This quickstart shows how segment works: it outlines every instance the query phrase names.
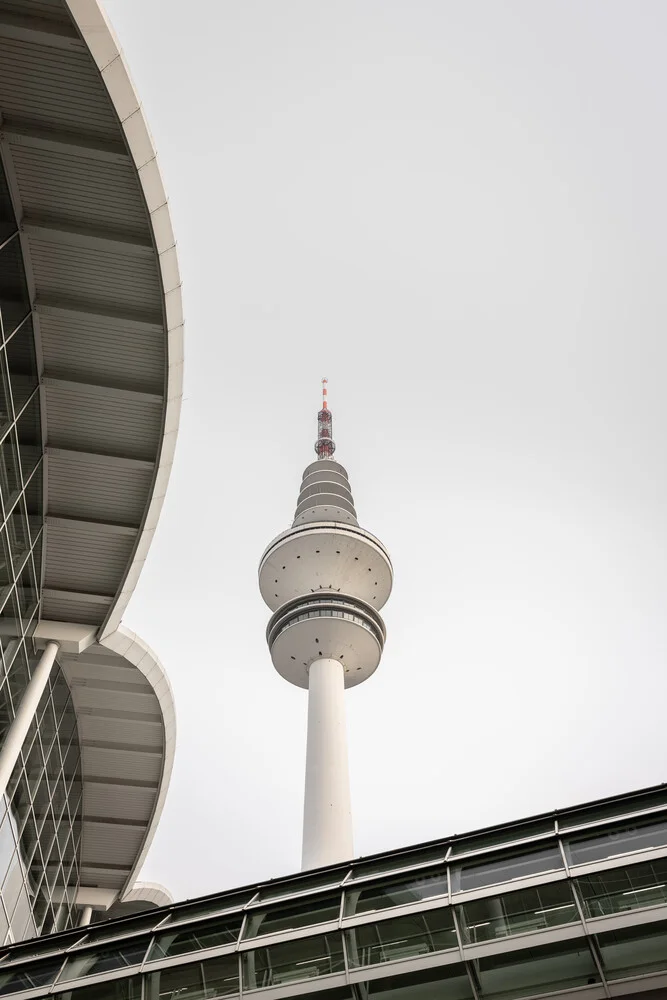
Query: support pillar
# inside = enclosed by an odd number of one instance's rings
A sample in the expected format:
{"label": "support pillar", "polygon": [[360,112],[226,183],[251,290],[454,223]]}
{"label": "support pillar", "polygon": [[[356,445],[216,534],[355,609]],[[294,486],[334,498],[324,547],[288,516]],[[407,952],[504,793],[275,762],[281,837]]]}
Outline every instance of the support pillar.
{"label": "support pillar", "polygon": [[92,906],[86,904],[81,911],[81,915],[78,924],[79,928],[80,927],[88,926],[91,922],[93,910]]}
{"label": "support pillar", "polygon": [[10,779],[40,700],[45,689],[59,648],[59,643],[49,640],[33,672],[8,731],[0,753],[0,797],[5,794]]}
{"label": "support pillar", "polygon": [[344,697],[345,687],[343,666],[337,659],[319,658],[309,666],[308,718],[302,864],[302,870],[308,870],[352,859],[353,854],[352,824]]}

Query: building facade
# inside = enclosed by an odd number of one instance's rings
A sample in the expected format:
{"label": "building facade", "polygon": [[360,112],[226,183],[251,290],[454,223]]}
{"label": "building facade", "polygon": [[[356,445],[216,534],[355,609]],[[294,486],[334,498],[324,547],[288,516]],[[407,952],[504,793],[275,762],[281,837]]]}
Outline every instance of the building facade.
{"label": "building facade", "polygon": [[275,1000],[315,994],[325,1000],[507,1000],[520,997],[575,996],[595,1000],[613,996],[665,997],[667,989],[667,787],[662,786],[562,811],[208,897],[10,947],[0,957],[0,996],[28,1000],[50,997],[72,1000],[197,1000],[248,995]]}
{"label": "building facade", "polygon": [[0,940],[6,942],[69,927],[114,907],[162,904],[171,897],[154,886],[143,891],[134,883],[164,802],[172,762],[175,733],[173,699],[160,661],[143,641],[120,624],[153,536],[172,461],[181,396],[182,320],[174,240],[152,142],[118,45],[97,0],[0,0]]}

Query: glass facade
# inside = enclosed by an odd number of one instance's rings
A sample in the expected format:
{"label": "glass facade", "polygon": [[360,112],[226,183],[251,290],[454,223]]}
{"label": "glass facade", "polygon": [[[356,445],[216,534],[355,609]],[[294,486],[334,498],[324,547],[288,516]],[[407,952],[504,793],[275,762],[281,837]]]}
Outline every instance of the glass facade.
{"label": "glass facade", "polygon": [[[5,176],[0,160],[0,744],[6,735],[38,659],[31,637],[39,616],[41,587],[44,519],[43,488],[43,455],[38,375],[32,317],[18,231]],[[0,803],[0,936],[5,943],[71,926],[74,918],[74,901],[79,883],[78,865],[82,798],[80,754],[75,714],[66,680],[57,666],[53,669],[5,795]]]}
{"label": "glass facade", "polygon": [[[200,1000],[249,994],[279,999],[314,993],[323,1000],[436,1000],[501,1000],[591,990],[593,998],[667,986],[667,788],[662,789],[657,815],[627,817],[627,803],[619,802],[617,823],[608,808],[601,824],[598,803],[592,809],[589,830],[578,808],[578,823],[571,833],[559,833],[562,815],[470,836],[205,898],[11,947],[0,955],[0,996],[65,997],[70,1000]],[[588,859],[595,850],[597,870]]]}

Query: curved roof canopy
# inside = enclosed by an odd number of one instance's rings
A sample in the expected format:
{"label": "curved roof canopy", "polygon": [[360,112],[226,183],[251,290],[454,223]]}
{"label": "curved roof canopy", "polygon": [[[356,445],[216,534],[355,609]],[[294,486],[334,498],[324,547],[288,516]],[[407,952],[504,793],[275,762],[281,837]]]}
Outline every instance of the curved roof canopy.
{"label": "curved roof canopy", "polygon": [[44,454],[45,534],[41,620],[93,626],[95,641],[81,656],[63,654],[59,659],[71,686],[78,715],[84,771],[83,870],[87,884],[122,891],[128,887],[146,851],[163,802],[173,757],[174,719],[170,688],[158,660],[138,638],[118,625],[135,586],[153,536],[171,468],[182,393],[182,307],[174,238],[153,144],[119,47],[97,0],[0,0],[0,151],[16,215],[36,343]]}

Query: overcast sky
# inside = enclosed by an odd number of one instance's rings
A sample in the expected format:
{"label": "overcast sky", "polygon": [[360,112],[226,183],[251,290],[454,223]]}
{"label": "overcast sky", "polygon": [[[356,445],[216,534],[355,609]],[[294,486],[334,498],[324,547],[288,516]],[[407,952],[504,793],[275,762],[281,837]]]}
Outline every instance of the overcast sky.
{"label": "overcast sky", "polygon": [[348,468],[361,524],[384,540],[395,564],[395,590],[384,611],[389,640],[377,674],[347,697],[356,854],[368,854],[665,781],[667,618],[666,325],[667,143],[664,125],[666,4],[659,0],[105,0],[154,132],[179,243],[187,323],[187,378],[177,459],[155,544],[124,622],[155,647],[175,690],[179,741],[169,797],[142,877],[162,882],[181,899],[299,870],[307,694],[282,680],[272,667],[263,632],[270,614],[257,591],[257,565],[266,544],[291,522],[303,468],[313,459],[320,377],[328,375],[338,459]]}

